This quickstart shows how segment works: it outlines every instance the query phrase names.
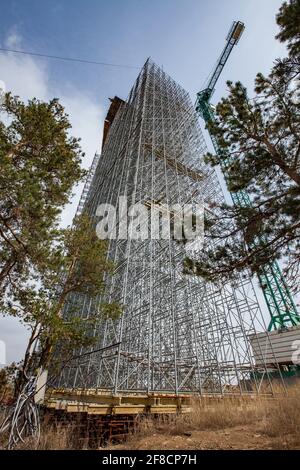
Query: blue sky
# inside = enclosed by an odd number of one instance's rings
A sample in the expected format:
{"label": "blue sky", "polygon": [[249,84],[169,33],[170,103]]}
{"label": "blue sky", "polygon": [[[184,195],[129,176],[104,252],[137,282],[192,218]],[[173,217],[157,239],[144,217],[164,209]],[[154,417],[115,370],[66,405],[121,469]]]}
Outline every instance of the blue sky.
{"label": "blue sky", "polygon": [[[214,99],[217,100],[226,93],[226,80],[241,80],[251,93],[256,72],[268,72],[274,59],[285,54],[285,47],[273,39],[278,31],[275,16],[281,4],[281,0],[90,0],[0,0],[0,46],[42,53],[131,65],[140,67],[149,56],[186,89],[190,92],[193,100],[213,67],[225,43],[225,38],[233,20],[240,20],[246,23],[246,30],[238,46],[233,52],[218,84]],[[116,95],[126,98],[138,73],[138,69],[121,69],[41,59],[0,52],[0,79],[5,82],[6,88],[26,100],[34,96],[43,99],[60,98],[70,116],[74,135],[82,138],[82,146],[86,153],[84,166],[88,167],[101,140],[103,119],[108,105],[108,97]],[[25,340],[24,330],[12,319],[0,319],[0,338],[7,344],[7,363],[21,358]],[[64,223],[70,223],[82,188],[77,187],[72,203],[64,212]]]}
{"label": "blue sky", "polygon": [[[240,79],[250,85],[253,77],[257,71],[268,71],[274,57],[282,53],[283,47],[273,40],[277,29],[274,18],[282,0],[105,0],[15,0],[5,1],[1,0],[1,26],[0,43],[4,43],[7,36],[12,30],[22,36],[22,48],[33,51],[141,66],[149,55],[159,64],[162,64],[168,73],[194,95],[213,66],[219,53],[232,20],[239,19],[245,22],[247,28],[238,50],[231,58],[230,63],[223,76],[223,83],[227,78]],[[53,84],[69,83],[86,93],[104,106],[106,97],[115,94],[126,96],[136,75],[136,70],[125,70],[50,61],[46,61],[50,79]],[[219,91],[224,90],[220,82]]]}

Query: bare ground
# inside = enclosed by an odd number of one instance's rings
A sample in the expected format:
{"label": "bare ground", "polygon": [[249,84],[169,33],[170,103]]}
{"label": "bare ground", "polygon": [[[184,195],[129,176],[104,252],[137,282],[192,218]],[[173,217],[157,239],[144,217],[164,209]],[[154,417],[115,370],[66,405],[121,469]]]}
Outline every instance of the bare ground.
{"label": "bare ground", "polygon": [[[155,419],[151,417],[142,418],[135,431],[128,435],[125,441],[121,443],[110,444],[105,450],[129,449],[134,450],[161,450],[165,449],[172,450],[225,450],[242,449],[246,450],[271,449],[300,449],[300,385],[290,390],[288,395],[283,395],[270,399],[261,398],[247,399],[238,398],[210,399],[200,398],[193,400],[191,412],[186,414],[164,416]],[[88,449],[87,443],[84,444],[85,438],[79,441],[75,439],[75,429],[70,426],[62,426],[50,427],[43,425],[42,429],[41,438],[37,448],[42,450],[67,449]],[[32,449],[36,448],[34,443],[26,440],[18,449]]]}
{"label": "bare ground", "polygon": [[147,419],[141,422],[137,432],[130,435],[124,444],[110,445],[109,449],[140,449],[147,450],[156,449],[160,450],[165,449],[173,450],[178,449],[212,449],[216,450],[227,449],[300,449],[300,390],[299,386],[290,390],[288,396],[282,396],[269,400],[258,398],[248,401],[236,399],[217,400],[215,401],[202,399],[194,401],[191,414],[175,416],[167,420],[159,420]]}
{"label": "bare ground", "polygon": [[300,443],[293,433],[285,435],[281,438],[274,436],[269,436],[263,433],[259,425],[251,424],[240,426],[215,430],[192,431],[190,436],[180,435],[171,435],[161,432],[155,433],[150,436],[140,436],[136,435],[133,442],[129,441],[117,445],[113,445],[105,449],[118,450],[124,449],[149,450],[162,450],[166,449],[171,450],[181,449],[188,450],[251,450],[265,449],[267,450],[276,449],[300,449]]}

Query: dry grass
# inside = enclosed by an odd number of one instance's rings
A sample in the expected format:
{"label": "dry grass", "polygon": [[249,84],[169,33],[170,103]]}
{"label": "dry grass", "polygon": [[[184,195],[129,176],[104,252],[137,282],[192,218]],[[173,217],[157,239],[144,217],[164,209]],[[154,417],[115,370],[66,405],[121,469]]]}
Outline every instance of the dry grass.
{"label": "dry grass", "polygon": [[288,395],[270,399],[263,398],[245,399],[230,398],[218,399],[202,399],[194,400],[191,413],[183,415],[171,416],[167,418],[162,417],[157,419],[146,418],[141,421],[135,433],[130,435],[127,442],[129,448],[133,449],[138,447],[138,442],[142,439],[157,435],[157,442],[161,441],[161,436],[166,437],[191,435],[196,431],[208,431],[229,430],[242,425],[246,431],[250,429],[252,433],[258,433],[271,441],[271,447],[276,449],[283,448],[289,449],[300,448],[300,386],[289,389]]}
{"label": "dry grass", "polygon": [[83,446],[78,439],[73,425],[58,425],[48,427],[44,426],[41,431],[41,438],[37,447],[34,442],[31,443],[27,441],[25,444],[25,449],[52,450],[78,450],[83,449]]}
{"label": "dry grass", "polygon": [[194,400],[191,407],[191,413],[176,415],[163,416],[155,419],[149,417],[141,420],[135,432],[129,436],[130,443],[140,437],[146,437],[158,433],[172,436],[188,434],[193,431],[211,431],[233,427],[241,424],[243,425],[253,423],[265,417],[266,411],[266,403],[259,399],[256,399],[249,402],[242,400],[226,398],[226,399],[207,400],[205,399]]}
{"label": "dry grass", "polygon": [[[157,418],[145,418],[140,421],[134,432],[130,434],[123,448],[135,449],[140,447],[143,440],[145,444],[151,440],[151,445],[159,447],[163,439],[169,441],[172,447],[172,439],[180,437],[183,449],[191,434],[200,440],[204,437],[207,441],[220,436],[219,447],[226,444],[221,439],[223,429],[238,449],[240,439],[241,445],[247,443],[248,436],[260,436],[253,445],[258,449],[263,448],[287,449],[300,448],[300,386],[289,389],[288,396],[282,396],[272,399],[259,398],[249,399],[235,398],[211,399],[195,399],[192,405],[192,412],[187,414],[164,416]],[[75,425],[64,425],[50,426],[44,421],[40,441],[37,448],[33,441],[28,440],[17,448],[22,449],[59,450],[68,449],[87,449],[87,444],[79,440]]]}
{"label": "dry grass", "polygon": [[236,426],[240,424],[247,424],[255,422],[261,417],[264,412],[265,406],[261,399],[257,399],[249,401],[229,398],[214,401],[202,399],[202,400],[195,401],[192,406],[192,413],[186,416],[182,416],[183,421],[186,421],[190,429],[205,430],[213,430],[226,428]]}
{"label": "dry grass", "polygon": [[[16,446],[16,450],[82,450],[86,448],[83,442],[78,439],[76,431],[72,425],[54,425],[48,426],[44,423],[42,426],[40,439],[38,445],[33,438],[26,438],[22,444],[21,442]],[[2,448],[5,448],[6,441],[2,441]],[[0,444],[0,450],[1,448],[1,442]]]}
{"label": "dry grass", "polygon": [[264,432],[268,435],[274,438],[274,448],[279,449],[283,447],[289,449],[300,448],[300,387],[294,387],[289,392],[288,396],[277,400],[270,406],[269,406],[267,418],[264,423]]}
{"label": "dry grass", "polygon": [[43,428],[41,433],[41,437],[37,446],[36,443],[33,439],[30,438],[26,439],[24,443],[20,443],[17,447],[18,450],[63,450],[71,448],[69,445],[70,437],[68,437],[72,435],[72,430],[68,427],[64,427],[56,426],[58,427]]}

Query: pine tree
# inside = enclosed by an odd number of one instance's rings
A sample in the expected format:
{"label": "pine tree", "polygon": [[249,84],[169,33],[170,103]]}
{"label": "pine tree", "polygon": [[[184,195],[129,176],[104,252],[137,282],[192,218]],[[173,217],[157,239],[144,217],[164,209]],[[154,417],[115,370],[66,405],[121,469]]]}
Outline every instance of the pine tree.
{"label": "pine tree", "polygon": [[[17,317],[31,332],[24,359],[20,368],[19,388],[26,380],[27,371],[32,370],[33,361],[36,367],[46,367],[53,355],[54,348],[59,344],[63,357],[77,348],[93,344],[95,340],[93,333],[96,322],[104,316],[117,317],[121,311],[119,305],[112,303],[108,304],[96,302],[88,317],[80,317],[80,299],[87,294],[92,302],[103,293],[107,276],[113,271],[113,265],[107,258],[107,248],[106,241],[98,239],[92,222],[86,214],[75,219],[73,226],[66,229],[59,229],[59,216],[64,205],[69,201],[73,187],[85,174],[80,165],[83,156],[78,139],[69,135],[70,125],[67,114],[56,98],[47,103],[33,99],[25,104],[17,97],[7,93],[0,108],[3,118],[0,124],[0,263],[0,307],[3,314]],[[68,318],[65,314],[68,305]],[[38,344],[38,351],[33,347]]]}
{"label": "pine tree", "polygon": [[83,155],[78,140],[69,136],[70,122],[58,100],[53,98],[48,104],[34,99],[25,104],[17,97],[7,94],[1,104],[0,139],[0,288],[3,294],[15,289],[28,275],[33,266],[43,263],[47,256],[49,246],[55,234],[59,214],[69,199],[73,185],[83,177],[84,173],[79,166]]}
{"label": "pine tree", "polygon": [[300,0],[293,0],[283,4],[277,17],[277,21],[281,29],[278,39],[287,42],[289,56],[282,60],[277,60],[268,77],[258,73],[255,82],[255,96],[250,100],[242,83],[228,82],[229,95],[216,106],[216,120],[208,126],[218,142],[221,151],[216,155],[208,154],[205,159],[213,166],[221,164],[226,170],[227,187],[232,193],[247,192],[252,202],[251,207],[224,205],[215,209],[215,215],[206,215],[206,236],[213,241],[213,247],[204,251],[202,259],[197,260],[185,259],[185,271],[196,273],[211,280],[216,280],[235,276],[238,272],[249,268],[253,273],[258,273],[266,262],[280,259],[285,266],[285,271],[295,291],[299,290],[300,284],[300,125],[300,84],[299,80],[300,68]]}
{"label": "pine tree", "polygon": [[[98,321],[105,317],[116,318],[121,314],[121,307],[113,302],[107,303],[96,301],[104,292],[107,276],[112,274],[114,267],[113,263],[107,258],[107,241],[98,239],[92,221],[87,215],[83,214],[75,220],[72,227],[60,230],[59,237],[52,246],[47,259],[34,283],[28,281],[6,304],[4,312],[17,317],[31,332],[22,366],[22,372],[23,378],[31,368],[33,359],[36,368],[46,368],[52,358],[55,347],[60,348],[59,362],[73,353],[76,349],[93,345],[98,340],[94,335],[94,329]],[[89,298],[92,306],[88,314],[82,315],[82,300],[86,294]],[[38,349],[32,347],[38,342]],[[36,353],[31,355],[34,348]]]}
{"label": "pine tree", "polygon": [[291,0],[288,2],[284,2],[280,9],[276,19],[277,19],[277,23],[280,27],[280,32],[276,37],[282,42],[286,42],[289,51],[290,57],[294,57],[299,59],[300,43],[300,2],[299,0]]}

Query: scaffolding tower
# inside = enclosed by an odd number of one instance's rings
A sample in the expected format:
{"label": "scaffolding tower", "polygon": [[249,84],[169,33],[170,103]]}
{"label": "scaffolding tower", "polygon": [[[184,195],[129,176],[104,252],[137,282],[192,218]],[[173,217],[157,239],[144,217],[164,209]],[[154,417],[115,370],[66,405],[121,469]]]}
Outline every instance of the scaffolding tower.
{"label": "scaffolding tower", "polygon": [[[81,295],[71,296],[65,307],[66,317],[75,303],[82,317],[87,317],[103,301],[119,302],[124,308],[120,319],[100,319],[94,332],[98,344],[91,350],[77,352],[76,358],[65,366],[56,382],[56,388],[97,389],[115,393],[128,392],[146,392],[220,394],[260,391],[261,383],[256,377],[265,377],[264,386],[272,387],[269,364],[262,362],[256,366],[248,337],[267,329],[250,277],[241,276],[239,282],[223,284],[212,284],[198,277],[184,273],[183,266],[187,245],[171,238],[167,239],[110,239],[108,246],[108,256],[114,261],[116,268],[113,276],[107,279],[106,293],[101,298],[93,299]],[[129,206],[137,202],[148,205],[156,201],[162,206],[204,203],[206,209],[223,202],[223,194],[215,171],[205,164],[202,158],[207,149],[189,94],[152,61],[147,60],[140,73],[126,102],[121,103],[111,125],[92,180],[85,190],[84,209],[97,222],[97,206],[107,203],[117,206],[119,196],[126,196]],[[204,249],[212,242],[205,239]],[[272,366],[276,368],[275,356]]]}

